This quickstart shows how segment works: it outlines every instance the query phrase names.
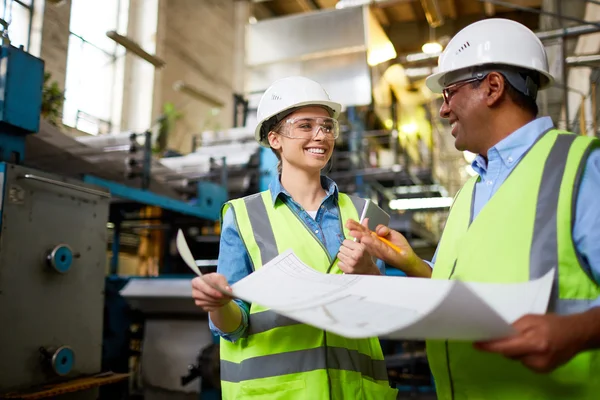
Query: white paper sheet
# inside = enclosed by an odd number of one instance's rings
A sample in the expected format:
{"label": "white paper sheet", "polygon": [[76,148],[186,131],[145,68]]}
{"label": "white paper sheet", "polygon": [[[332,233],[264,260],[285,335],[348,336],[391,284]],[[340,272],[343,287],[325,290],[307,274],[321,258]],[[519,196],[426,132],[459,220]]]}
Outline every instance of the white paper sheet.
{"label": "white paper sheet", "polygon": [[[322,274],[302,263],[292,251],[288,250],[245,278],[232,285],[233,295],[238,298],[267,307],[278,313],[293,319],[346,337],[361,338],[376,336],[397,339],[415,339],[485,340],[507,336],[514,332],[511,323],[525,314],[542,314],[546,312],[554,275],[553,270],[541,278],[533,281],[515,284],[490,284],[402,277]],[[184,239],[177,242],[180,253],[186,254]]]}
{"label": "white paper sheet", "polygon": [[553,278],[553,271],[535,281],[516,284],[488,284],[401,277],[346,275],[328,275],[320,273],[302,263],[291,250],[280,255],[257,271],[233,285],[232,290],[236,297],[268,307],[281,314],[294,319],[346,337],[361,338],[376,336],[398,339],[428,339],[481,340],[502,337],[513,333],[512,322],[521,316],[530,313],[542,314],[546,311]]}

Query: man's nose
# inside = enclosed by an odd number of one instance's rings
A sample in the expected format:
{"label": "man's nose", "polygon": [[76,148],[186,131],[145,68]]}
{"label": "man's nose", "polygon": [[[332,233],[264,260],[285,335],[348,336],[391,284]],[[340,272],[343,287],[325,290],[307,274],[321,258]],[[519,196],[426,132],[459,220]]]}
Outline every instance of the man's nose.
{"label": "man's nose", "polygon": [[441,106],[439,112],[440,117],[443,118],[449,118],[450,110],[450,108],[447,102],[445,101],[444,101]]}

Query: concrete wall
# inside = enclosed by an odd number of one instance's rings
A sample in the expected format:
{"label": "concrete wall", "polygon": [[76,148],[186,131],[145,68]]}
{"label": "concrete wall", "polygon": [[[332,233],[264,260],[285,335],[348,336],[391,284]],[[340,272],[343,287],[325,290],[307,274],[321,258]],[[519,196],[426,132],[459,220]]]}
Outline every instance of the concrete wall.
{"label": "concrete wall", "polygon": [[64,90],[66,75],[67,56],[69,33],[70,7],[70,1],[57,6],[46,4],[41,11],[43,12],[42,23],[41,51],[40,56],[45,62],[45,71],[52,73],[52,80],[56,80],[60,88]]}
{"label": "concrete wall", "polygon": [[[161,0],[159,16],[159,54],[167,63],[157,80],[160,88],[156,94],[153,112],[153,120],[159,116],[165,103],[170,102],[183,113],[183,118],[177,122],[175,129],[168,139],[168,147],[185,152],[190,152],[192,142],[191,135],[207,130],[216,130],[230,127],[233,122],[233,92],[235,52],[235,13],[234,0]],[[216,110],[208,103],[194,98],[187,94],[175,91],[172,87],[177,80],[182,80],[186,83],[214,98],[225,105],[221,110]]]}
{"label": "concrete wall", "polygon": [[[130,0],[128,35],[150,53],[154,53],[166,62],[164,69],[156,69],[146,62],[128,53],[125,58],[123,105],[121,119],[121,131],[132,129],[136,131],[147,129],[159,119],[165,103],[172,102],[184,115],[169,138],[168,147],[187,153],[191,150],[191,135],[207,129],[229,128],[233,122],[233,88],[242,86],[239,81],[234,84],[235,74],[243,60],[244,46],[235,42],[243,39],[243,26],[247,21],[247,14],[241,13],[233,0]],[[46,3],[39,13],[43,15],[40,56],[45,60],[46,71],[50,72],[61,88],[64,88],[69,34],[70,0],[58,5]],[[224,107],[217,112],[209,105],[173,89],[173,83],[182,80],[223,103]]]}

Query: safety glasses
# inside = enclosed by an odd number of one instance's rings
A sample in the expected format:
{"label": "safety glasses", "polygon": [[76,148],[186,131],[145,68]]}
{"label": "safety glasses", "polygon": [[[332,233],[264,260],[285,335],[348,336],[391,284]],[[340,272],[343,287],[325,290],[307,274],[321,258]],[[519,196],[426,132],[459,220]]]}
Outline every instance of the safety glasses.
{"label": "safety glasses", "polygon": [[314,139],[320,131],[326,140],[333,140],[339,138],[339,124],[336,119],[328,117],[297,117],[285,120],[279,133],[286,137],[294,139]]}
{"label": "safety glasses", "polygon": [[459,89],[465,85],[474,82],[483,80],[488,74],[486,74],[456,82],[445,87],[442,91],[443,97],[446,104],[449,104],[450,100]]}

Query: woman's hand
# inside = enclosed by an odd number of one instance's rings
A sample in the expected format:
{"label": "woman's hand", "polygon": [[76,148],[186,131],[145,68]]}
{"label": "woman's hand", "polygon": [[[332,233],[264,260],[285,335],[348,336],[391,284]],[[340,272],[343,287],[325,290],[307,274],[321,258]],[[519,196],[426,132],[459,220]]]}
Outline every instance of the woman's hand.
{"label": "woman's hand", "polygon": [[192,280],[192,296],[196,305],[200,307],[207,312],[213,312],[220,309],[229,303],[233,298],[215,289],[216,286],[227,292],[231,292],[231,290],[226,279],[223,275],[216,273],[209,273],[201,277],[197,277]]}
{"label": "woman's hand", "polygon": [[345,274],[380,275],[380,272],[366,248],[363,244],[346,239],[342,244],[339,252],[337,256],[339,260],[338,266]]}

